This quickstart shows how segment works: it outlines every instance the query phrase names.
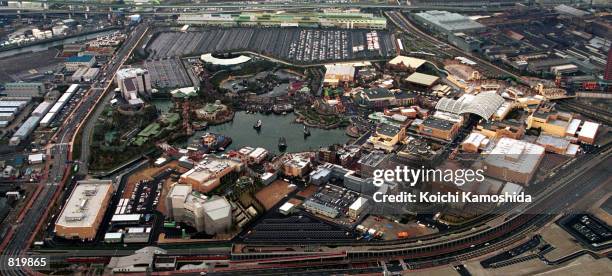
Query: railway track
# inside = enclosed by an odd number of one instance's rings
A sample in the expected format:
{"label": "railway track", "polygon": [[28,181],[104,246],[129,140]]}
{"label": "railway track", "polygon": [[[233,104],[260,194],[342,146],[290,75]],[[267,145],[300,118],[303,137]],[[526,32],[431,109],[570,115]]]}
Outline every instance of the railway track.
{"label": "railway track", "polygon": [[606,124],[607,125],[612,125],[612,112],[594,106],[579,102],[579,101],[571,99],[572,100],[561,100],[556,102],[558,106],[562,109],[579,113],[591,119],[593,119]]}

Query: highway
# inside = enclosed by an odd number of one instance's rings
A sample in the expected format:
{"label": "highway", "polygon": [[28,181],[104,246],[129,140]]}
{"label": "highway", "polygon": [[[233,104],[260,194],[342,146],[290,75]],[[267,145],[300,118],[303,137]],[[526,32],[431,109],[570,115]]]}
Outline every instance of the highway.
{"label": "highway", "polygon": [[[273,10],[294,8],[307,9],[346,8],[362,8],[391,9],[414,10],[437,9],[459,11],[483,11],[483,4],[465,5],[437,5],[433,4],[417,5],[405,5],[378,3],[336,3],[306,2],[288,1],[283,3],[277,2],[264,2],[254,3],[254,1],[249,2],[235,1],[193,3],[185,4],[145,4],[139,3],[138,5],[130,3],[87,2],[75,1],[55,1],[49,9],[74,11],[79,9],[83,10],[95,8],[104,9],[136,9],[140,11],[153,10],[156,12],[160,9],[168,9],[172,11],[189,12],[198,11],[201,9],[230,10],[240,10],[257,8],[260,9],[269,9]],[[503,2],[505,3],[490,3],[486,8],[487,11],[502,11],[513,5],[513,3]],[[19,10],[19,11],[28,10],[27,8],[9,8],[7,7],[0,10],[14,11]],[[32,8],[34,12],[44,13],[46,11],[36,8]]]}
{"label": "highway", "polygon": [[[5,238],[9,241],[3,251],[2,255],[15,256],[21,256],[31,243],[42,225],[46,223],[50,208],[59,196],[68,178],[72,158],[71,154],[74,140],[82,125],[88,118],[94,108],[100,101],[111,84],[110,79],[104,86],[102,90],[94,86],[85,95],[82,100],[75,108],[51,140],[52,142],[47,146],[50,157],[47,161],[48,177],[40,183],[42,187],[39,194],[31,198],[32,205],[22,221],[13,226],[13,231]],[[112,64],[105,69],[107,75],[114,76],[115,71],[120,68],[140,41],[148,28],[141,24],[135,28],[114,57]],[[5,272],[21,276],[24,271],[14,270],[9,270]],[[0,271],[7,268],[0,264]]]}

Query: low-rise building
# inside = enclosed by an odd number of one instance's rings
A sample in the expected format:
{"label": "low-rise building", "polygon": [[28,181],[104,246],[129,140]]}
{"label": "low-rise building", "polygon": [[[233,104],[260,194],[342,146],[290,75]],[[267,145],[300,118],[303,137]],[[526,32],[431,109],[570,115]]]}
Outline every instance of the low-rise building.
{"label": "low-rise building", "polygon": [[476,153],[481,149],[485,147],[489,142],[490,140],[484,135],[480,133],[474,132],[473,132],[461,143],[462,150],[468,152],[472,153]]}
{"label": "low-rise building", "polygon": [[600,124],[588,121],[585,121],[581,127],[581,128],[578,134],[578,138],[581,142],[589,144],[593,144],[595,143],[595,139],[600,126]]}
{"label": "low-rise building", "polygon": [[418,125],[418,132],[419,134],[436,138],[451,141],[456,135],[460,127],[460,123],[442,119],[437,118],[433,116],[429,116]]}
{"label": "low-rise building", "polygon": [[365,89],[361,94],[362,103],[368,106],[378,108],[386,107],[390,105],[395,100],[395,96],[392,92],[385,88],[373,88],[369,89]]}
{"label": "low-rise building", "polygon": [[108,263],[107,268],[111,272],[107,272],[108,274],[113,273],[142,273],[149,272],[153,270],[153,265],[156,255],[165,255],[166,251],[160,248],[151,246],[136,250],[133,255],[118,257],[112,257]]}
{"label": "low-rise building", "polygon": [[438,81],[439,77],[431,75],[415,72],[406,78],[405,81],[412,84],[423,87],[430,88],[434,86]]}
{"label": "low-rise building", "polygon": [[388,65],[393,68],[410,71],[413,71],[417,69],[427,62],[427,61],[422,59],[411,57],[403,56],[399,55],[388,62]]}
{"label": "low-rise building", "polygon": [[561,137],[565,136],[568,128],[573,119],[573,115],[570,113],[557,111],[552,106],[548,104],[544,104],[539,107],[528,117],[527,124],[527,128],[538,128],[542,131],[546,133],[551,134],[555,136]]}
{"label": "low-rise building", "polygon": [[308,211],[312,213],[321,215],[325,216],[329,218],[335,218],[339,216],[339,211],[333,207],[322,204],[310,199],[308,199],[303,203],[303,207]]}
{"label": "low-rise building", "polygon": [[92,55],[83,55],[81,56],[73,56],[69,57],[65,60],[65,64],[66,70],[70,72],[74,72],[76,71],[81,67],[85,67],[89,68],[93,66],[94,65],[96,61],[94,56]]}
{"label": "low-rise building", "polygon": [[381,124],[377,126],[375,134],[371,136],[368,140],[373,145],[375,149],[383,150],[387,152],[391,152],[397,144],[405,138],[406,133],[406,129],[403,127],[390,124]]}
{"label": "low-rise building", "polygon": [[368,206],[368,199],[364,197],[360,197],[352,203],[349,207],[348,212],[349,217],[354,218],[352,219],[357,219],[361,214]]}
{"label": "low-rise building", "polygon": [[309,159],[304,158],[298,155],[293,155],[291,158],[284,162],[282,167],[283,169],[283,173],[288,176],[301,177],[310,172],[311,167],[311,163]]}
{"label": "low-rise building", "polygon": [[9,83],[5,84],[5,89],[3,93],[10,97],[43,97],[46,91],[44,84],[39,82],[15,82],[13,83]]}
{"label": "low-rise building", "polygon": [[194,190],[204,193],[208,193],[221,184],[222,181],[226,178],[230,178],[233,173],[242,171],[244,165],[240,162],[235,160],[211,155],[207,155],[203,160],[188,171],[180,176],[179,183],[188,184],[192,186]]}
{"label": "low-rise building", "polygon": [[326,70],[323,83],[329,86],[337,86],[341,83],[346,83],[354,81],[355,71],[355,67],[349,63],[339,64],[325,65]]}
{"label": "low-rise building", "polygon": [[554,136],[543,133],[539,136],[535,142],[537,144],[544,147],[546,151],[555,153],[560,154],[566,154],[570,145],[570,141],[566,139]]}

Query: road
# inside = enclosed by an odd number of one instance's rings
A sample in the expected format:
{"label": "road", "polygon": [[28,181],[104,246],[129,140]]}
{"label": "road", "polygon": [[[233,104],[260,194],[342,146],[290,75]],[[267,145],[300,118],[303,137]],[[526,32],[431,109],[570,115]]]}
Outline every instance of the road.
{"label": "road", "polygon": [[[36,198],[32,198],[33,202],[24,219],[13,226],[12,234],[5,237],[9,241],[3,251],[2,255],[15,256],[21,256],[32,241],[41,226],[46,223],[49,210],[49,206],[54,206],[54,199],[58,197],[61,189],[68,180],[67,178],[69,174],[72,149],[76,135],[85,121],[89,118],[92,111],[103,100],[104,92],[108,91],[112,81],[110,79],[107,83],[103,83],[104,88],[101,89],[95,85],[86,93],[82,100],[67,118],[59,130],[50,141],[52,141],[47,147],[50,158],[47,160],[48,174],[47,178],[41,182],[42,189]],[[148,27],[141,24],[134,29],[111,61],[112,65],[103,70],[111,77],[124,63],[145,34]],[[26,272],[15,270],[9,270],[5,272],[21,275]],[[0,264],[0,271],[7,268]]]}
{"label": "road", "polygon": [[114,95],[109,90],[113,83],[115,77],[115,73],[125,62],[130,56],[132,51],[136,48],[148,29],[146,25],[140,24],[123,43],[129,45],[128,47],[123,47],[114,55],[121,58],[120,62],[115,62],[106,69],[107,82],[105,83],[103,88],[94,88],[96,93],[104,95],[99,101],[88,118],[85,122],[82,132],[82,141],[76,141],[81,143],[80,152],[80,157],[81,165],[79,168],[79,173],[85,175],[88,173],[88,167],[90,152],[90,147],[89,147],[94,128],[98,118]]}

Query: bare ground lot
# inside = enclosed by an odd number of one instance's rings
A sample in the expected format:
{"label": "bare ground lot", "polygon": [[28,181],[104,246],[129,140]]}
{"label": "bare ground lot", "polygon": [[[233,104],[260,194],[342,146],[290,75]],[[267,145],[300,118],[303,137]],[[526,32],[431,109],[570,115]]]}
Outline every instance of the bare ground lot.
{"label": "bare ground lot", "polygon": [[63,58],[56,58],[59,51],[53,48],[45,51],[23,54],[11,57],[0,59],[0,82],[7,82],[18,81],[25,77],[26,78],[33,75],[44,74],[45,71],[52,70],[62,62],[63,62]]}
{"label": "bare ground lot", "polygon": [[255,196],[258,201],[263,205],[266,210],[270,210],[270,209],[284,198],[296,188],[294,187],[290,187],[288,183],[281,180],[277,180],[272,183],[258,192],[257,192]]}

